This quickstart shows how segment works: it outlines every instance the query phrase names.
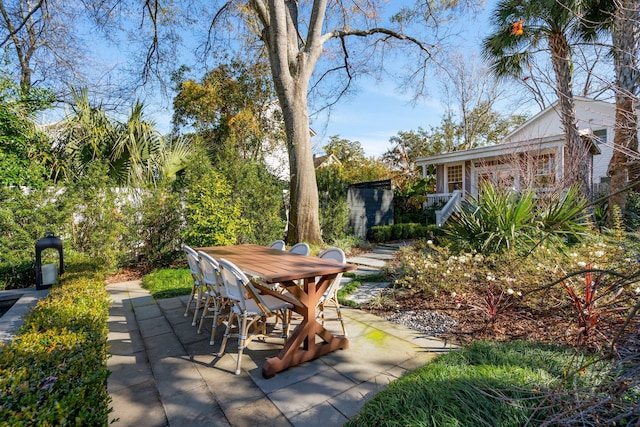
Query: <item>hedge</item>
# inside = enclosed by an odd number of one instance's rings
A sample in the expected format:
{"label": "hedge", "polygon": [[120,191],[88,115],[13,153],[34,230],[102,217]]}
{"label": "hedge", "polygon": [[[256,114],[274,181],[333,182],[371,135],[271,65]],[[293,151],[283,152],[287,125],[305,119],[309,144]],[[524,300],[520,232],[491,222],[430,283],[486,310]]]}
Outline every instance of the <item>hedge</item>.
{"label": "hedge", "polygon": [[415,223],[402,223],[386,226],[376,226],[372,227],[372,231],[371,240],[376,243],[405,239],[420,239],[422,238],[436,240],[444,234],[441,228],[431,224],[427,225]]}
{"label": "hedge", "polygon": [[27,316],[16,337],[9,345],[0,345],[0,426],[24,426],[107,425],[111,399],[107,391],[107,340],[108,328],[107,324],[109,299],[104,287],[104,275],[69,274],[62,277],[60,283],[52,287],[47,297],[39,302]]}

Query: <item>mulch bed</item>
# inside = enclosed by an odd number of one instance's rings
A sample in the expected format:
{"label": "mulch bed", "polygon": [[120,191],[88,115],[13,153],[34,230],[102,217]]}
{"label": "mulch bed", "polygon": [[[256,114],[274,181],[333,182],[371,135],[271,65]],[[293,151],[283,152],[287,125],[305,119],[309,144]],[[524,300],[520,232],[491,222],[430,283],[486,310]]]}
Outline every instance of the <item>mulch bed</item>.
{"label": "mulch bed", "polygon": [[439,298],[430,297],[426,298],[418,294],[400,291],[394,293],[390,300],[383,304],[364,306],[360,308],[381,317],[388,318],[399,311],[406,310],[428,310],[445,314],[457,321],[456,326],[438,337],[459,344],[465,344],[480,339],[495,341],[529,340],[550,343],[573,345],[576,339],[577,328],[568,315],[559,310],[532,313],[530,308],[512,306],[497,316],[493,323],[488,322],[486,315],[480,310],[463,303],[459,305],[448,296]]}

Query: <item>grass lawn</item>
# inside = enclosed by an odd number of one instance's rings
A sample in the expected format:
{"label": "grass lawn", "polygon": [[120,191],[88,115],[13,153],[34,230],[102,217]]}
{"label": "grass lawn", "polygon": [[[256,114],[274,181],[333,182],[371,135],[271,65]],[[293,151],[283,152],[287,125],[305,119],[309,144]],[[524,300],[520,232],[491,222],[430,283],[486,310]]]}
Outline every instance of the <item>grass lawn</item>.
{"label": "grass lawn", "polygon": [[[524,342],[496,343],[477,341],[464,349],[443,355],[392,383],[365,405],[359,415],[348,423],[346,427],[365,426],[507,426],[537,425],[551,415],[546,398],[551,389],[560,385],[566,372],[576,364],[576,351],[571,348]],[[591,376],[587,373],[580,380],[585,381]]]}
{"label": "grass lawn", "polygon": [[150,292],[153,297],[158,299],[167,298],[184,295],[189,295],[193,286],[193,280],[189,268],[169,268],[157,270],[149,274],[145,275],[142,281],[142,287]]}

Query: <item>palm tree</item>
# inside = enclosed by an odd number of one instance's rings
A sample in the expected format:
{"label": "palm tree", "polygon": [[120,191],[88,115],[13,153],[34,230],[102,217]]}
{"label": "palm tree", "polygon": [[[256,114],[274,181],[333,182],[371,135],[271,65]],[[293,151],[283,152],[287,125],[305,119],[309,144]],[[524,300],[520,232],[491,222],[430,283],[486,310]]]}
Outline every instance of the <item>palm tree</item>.
{"label": "palm tree", "polygon": [[106,163],[109,177],[120,185],[138,186],[155,182],[162,179],[172,179],[177,173],[185,168],[192,152],[190,143],[184,139],[168,139],[161,135],[152,122],[147,121],[143,116],[143,105],[137,101],[125,123],[110,120],[100,108],[93,107],[89,104],[87,90],[73,91],[75,104],[66,121],[58,149],[67,166],[64,170],[66,176],[79,177],[83,175],[88,164],[93,161],[102,161]]}
{"label": "palm tree", "polygon": [[638,93],[640,89],[640,77],[638,53],[640,49],[640,6],[636,0],[587,0],[581,26],[582,33],[585,38],[593,40],[601,33],[610,34],[612,41],[612,52],[614,60],[615,80],[614,90],[616,95],[616,119],[614,141],[614,152],[608,168],[608,174],[611,178],[610,189],[609,206],[617,205],[623,213],[626,207],[626,192],[621,191],[627,184],[627,180],[634,182],[640,179],[640,159],[638,155],[638,138],[637,131],[638,121],[634,106],[638,104]]}
{"label": "palm tree", "polygon": [[71,91],[74,101],[67,115],[56,143],[57,161],[54,176],[58,178],[74,179],[83,175],[91,162],[109,158],[109,152],[108,147],[112,147],[115,136],[115,128],[113,124],[107,117],[100,107],[94,107],[90,104],[87,89],[78,90],[72,87]]}
{"label": "palm tree", "polygon": [[589,193],[589,182],[586,146],[578,132],[573,93],[571,49],[569,37],[578,21],[576,11],[580,0],[565,0],[561,3],[557,0],[502,0],[493,12],[492,23],[496,30],[483,41],[483,55],[488,59],[495,74],[500,77],[507,76],[521,78],[532,54],[542,49],[549,50],[556,80],[555,89],[560,106],[561,118],[568,147],[565,160],[565,179],[567,183],[579,183],[585,195]]}

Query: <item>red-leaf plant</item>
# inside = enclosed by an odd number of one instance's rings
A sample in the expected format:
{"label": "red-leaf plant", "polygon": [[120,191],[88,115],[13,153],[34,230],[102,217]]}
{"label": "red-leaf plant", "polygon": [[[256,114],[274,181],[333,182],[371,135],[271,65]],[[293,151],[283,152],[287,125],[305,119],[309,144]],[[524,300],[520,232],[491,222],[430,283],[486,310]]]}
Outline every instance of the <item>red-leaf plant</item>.
{"label": "red-leaf plant", "polygon": [[585,346],[589,341],[592,336],[598,332],[598,326],[603,315],[612,312],[622,310],[622,308],[602,307],[598,306],[598,295],[603,296],[612,293],[616,287],[611,285],[602,288],[604,275],[599,275],[594,279],[593,272],[589,263],[585,269],[584,278],[584,298],[577,293],[572,284],[564,280],[560,282],[572,302],[577,315],[578,331],[576,339],[576,345],[580,347]]}
{"label": "red-leaf plant", "polygon": [[493,327],[499,316],[506,311],[509,307],[515,303],[515,300],[508,295],[503,291],[496,293],[491,282],[489,282],[484,296],[479,304],[470,303],[471,309],[482,312],[487,322],[483,328],[483,332],[486,336],[487,329],[489,326]]}

